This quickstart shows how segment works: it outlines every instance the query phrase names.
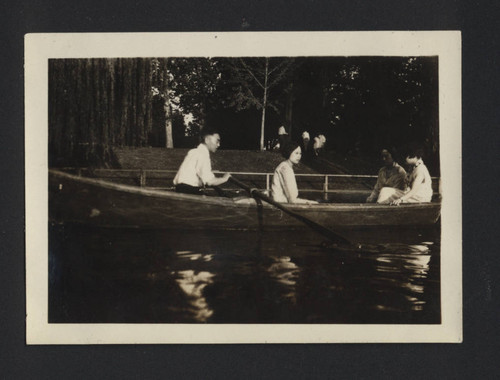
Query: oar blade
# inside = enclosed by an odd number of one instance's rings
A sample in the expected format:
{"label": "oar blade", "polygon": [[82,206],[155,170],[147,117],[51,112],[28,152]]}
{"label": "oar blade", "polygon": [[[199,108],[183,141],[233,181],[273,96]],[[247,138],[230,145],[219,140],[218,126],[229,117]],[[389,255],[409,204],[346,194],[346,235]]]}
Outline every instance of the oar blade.
{"label": "oar blade", "polygon": [[350,241],[345,238],[337,233],[309,219],[304,217],[300,214],[294,213],[297,217],[299,217],[302,222],[307,225],[311,228],[317,231],[330,240],[334,243],[346,245],[353,245]]}

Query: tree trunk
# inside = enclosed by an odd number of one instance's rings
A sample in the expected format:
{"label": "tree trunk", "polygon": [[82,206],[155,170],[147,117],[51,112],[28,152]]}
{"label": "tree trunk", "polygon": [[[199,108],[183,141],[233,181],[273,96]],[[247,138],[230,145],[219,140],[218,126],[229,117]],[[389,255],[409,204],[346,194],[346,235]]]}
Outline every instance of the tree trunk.
{"label": "tree trunk", "polygon": [[264,149],[264,145],[265,123],[265,117],[267,101],[267,90],[268,76],[269,62],[269,58],[266,58],[264,85],[264,91],[262,107],[262,112],[261,129],[260,146],[260,150],[263,151]]}
{"label": "tree trunk", "polygon": [[164,106],[165,116],[165,121],[166,143],[166,148],[173,148],[172,126],[172,115],[170,103],[168,96],[166,93],[165,98]]}
{"label": "tree trunk", "polygon": [[159,62],[163,63],[163,67],[160,72],[161,72],[160,76],[161,92],[163,96],[164,101],[165,123],[165,148],[173,148],[172,125],[172,115],[170,101],[169,97],[168,68],[168,59],[163,59]]}
{"label": "tree trunk", "polygon": [[285,108],[285,124],[288,128],[288,132],[290,139],[292,136],[292,121],[293,99],[293,83],[290,83],[288,90],[286,103]]}

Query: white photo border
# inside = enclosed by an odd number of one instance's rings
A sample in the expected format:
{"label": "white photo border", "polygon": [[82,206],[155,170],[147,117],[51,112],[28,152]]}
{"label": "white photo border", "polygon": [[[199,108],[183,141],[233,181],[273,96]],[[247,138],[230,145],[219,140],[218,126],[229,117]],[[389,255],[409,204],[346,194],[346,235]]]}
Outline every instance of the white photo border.
{"label": "white photo border", "polygon": [[[462,339],[462,278],[461,111],[461,33],[457,31],[379,31],[373,32],[226,32],[180,33],[90,33],[26,34],[25,39],[25,128],[26,244],[26,344],[151,344],[174,343],[340,343],[450,342],[460,343]],[[259,56],[438,56],[439,72],[439,122],[441,185],[443,195],[441,218],[441,324],[431,325],[278,324],[48,324],[48,61],[53,58],[176,57]]]}

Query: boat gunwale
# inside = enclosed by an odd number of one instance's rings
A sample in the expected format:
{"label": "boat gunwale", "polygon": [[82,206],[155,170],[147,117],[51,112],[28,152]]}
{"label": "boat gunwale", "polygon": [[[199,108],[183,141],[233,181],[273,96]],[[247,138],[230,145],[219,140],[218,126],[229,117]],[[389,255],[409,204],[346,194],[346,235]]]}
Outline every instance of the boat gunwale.
{"label": "boat gunwale", "polygon": [[[68,173],[55,169],[49,169],[50,174],[90,185],[103,187],[108,189],[163,199],[168,199],[198,203],[228,206],[235,208],[244,208],[255,207],[256,202],[246,203],[238,203],[232,198],[213,196],[184,194],[169,190],[160,190],[144,187],[116,183],[100,179],[80,176]],[[296,211],[316,211],[321,212],[348,210],[354,211],[383,210],[388,209],[395,210],[396,208],[413,209],[422,209],[432,207],[440,207],[441,201],[433,201],[422,203],[405,203],[398,206],[394,206],[374,203],[321,203],[312,205],[310,204],[286,204],[287,207]],[[273,208],[275,207],[264,202],[263,206],[267,208]],[[247,199],[252,197],[244,196]]]}

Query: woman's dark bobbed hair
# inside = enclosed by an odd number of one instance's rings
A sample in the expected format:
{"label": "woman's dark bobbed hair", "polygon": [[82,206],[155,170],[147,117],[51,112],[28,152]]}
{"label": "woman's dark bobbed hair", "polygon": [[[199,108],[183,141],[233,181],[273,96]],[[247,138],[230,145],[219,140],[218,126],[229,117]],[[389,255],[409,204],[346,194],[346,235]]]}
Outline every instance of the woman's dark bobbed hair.
{"label": "woman's dark bobbed hair", "polygon": [[286,159],[289,159],[292,152],[297,149],[300,145],[297,142],[293,141],[289,141],[282,147],[281,152],[282,156]]}
{"label": "woman's dark bobbed hair", "polygon": [[420,158],[418,159],[424,158],[425,153],[423,148],[421,144],[415,143],[411,143],[406,147],[405,152],[406,156],[404,157],[415,157]]}

